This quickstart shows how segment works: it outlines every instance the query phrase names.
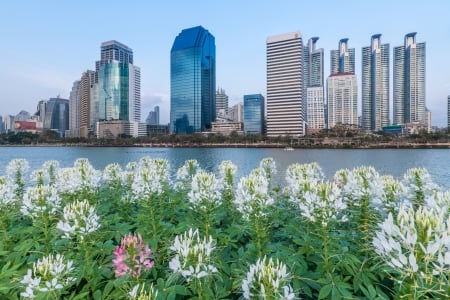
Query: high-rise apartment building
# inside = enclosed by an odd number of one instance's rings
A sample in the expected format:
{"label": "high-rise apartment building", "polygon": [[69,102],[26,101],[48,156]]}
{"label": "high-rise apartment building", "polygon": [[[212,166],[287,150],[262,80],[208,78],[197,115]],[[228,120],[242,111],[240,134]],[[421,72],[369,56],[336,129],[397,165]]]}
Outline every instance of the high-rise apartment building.
{"label": "high-rise apartment building", "polygon": [[418,123],[426,125],[425,85],[426,43],[416,43],[416,32],[405,35],[403,46],[394,47],[393,88],[393,124]]}
{"label": "high-rise apartment building", "polygon": [[216,91],[216,115],[217,115],[222,111],[220,110],[225,111],[228,109],[228,102],[229,98],[228,96],[222,88]]}
{"label": "high-rise apartment building", "polygon": [[334,127],[338,125],[351,126],[358,126],[357,91],[357,81],[355,73],[355,48],[348,48],[348,39],[346,38],[339,41],[339,50],[331,50],[330,54],[331,58],[330,60],[331,74],[327,79],[327,116],[328,128],[332,129]]}
{"label": "high-rise apartment building", "polygon": [[243,121],[244,125],[244,134],[264,134],[264,97],[260,94],[253,94],[251,95],[244,95],[243,107],[244,113],[243,112],[244,117]]}
{"label": "high-rise apartment building", "polygon": [[93,97],[93,90],[95,83],[95,72],[91,70],[88,70],[82,74],[79,84],[79,94],[78,92],[79,100],[79,118],[78,122],[80,130],[79,131],[79,136],[87,138],[90,131],[93,131],[94,125],[91,121],[91,113]]}
{"label": "high-rise apartment building", "polygon": [[266,42],[267,68],[267,136],[274,136],[285,135],[302,136],[305,134],[305,118],[304,113],[305,105],[303,95],[303,52],[302,37],[299,31],[285,34],[268,37]]}
{"label": "high-rise apartment building", "polygon": [[381,34],[376,34],[371,37],[371,45],[362,49],[362,130],[369,132],[381,131],[383,127],[389,125],[389,44],[381,44]]}
{"label": "high-rise apartment building", "polygon": [[211,128],[211,123],[216,119],[216,80],[215,63],[216,57],[215,40],[214,36],[201,26],[185,29],[175,38],[171,51],[171,69],[170,73],[171,81],[170,129],[171,133],[182,134],[206,131]]}
{"label": "high-rise apartment building", "polygon": [[148,116],[146,120],[146,123],[152,125],[159,125],[159,115],[160,110],[159,106],[155,106],[153,111],[150,111]]}
{"label": "high-rise apartment building", "polygon": [[355,74],[345,73],[330,75],[327,80],[328,108],[328,128],[332,128],[338,125],[351,126],[358,126],[357,95],[357,80]]}
{"label": "high-rise apartment building", "polygon": [[450,94],[447,99],[447,130],[450,130]]}
{"label": "high-rise apartment building", "polygon": [[348,73],[355,74],[355,48],[348,48],[348,38],[344,38],[339,41],[339,49],[335,50],[331,50],[330,54],[331,58],[330,71],[331,75],[339,73]]}
{"label": "high-rise apartment building", "polygon": [[304,48],[304,55],[303,60],[304,64],[303,68],[304,88],[304,92],[303,96],[306,101],[306,109],[307,129],[308,133],[320,131],[325,128],[325,114],[324,91],[324,53],[323,48],[316,49],[316,44],[319,38],[318,37],[314,37],[308,40],[308,44]]}
{"label": "high-rise apartment building", "polygon": [[243,104],[244,103],[240,102],[231,107],[231,118],[233,122],[243,122]]}
{"label": "high-rise apartment building", "polygon": [[[70,137],[80,137],[80,126],[79,122],[80,110],[80,101],[79,92],[80,84],[80,80],[76,80],[73,84],[69,97],[69,132],[66,134]],[[38,105],[38,111],[40,115],[40,108]]]}

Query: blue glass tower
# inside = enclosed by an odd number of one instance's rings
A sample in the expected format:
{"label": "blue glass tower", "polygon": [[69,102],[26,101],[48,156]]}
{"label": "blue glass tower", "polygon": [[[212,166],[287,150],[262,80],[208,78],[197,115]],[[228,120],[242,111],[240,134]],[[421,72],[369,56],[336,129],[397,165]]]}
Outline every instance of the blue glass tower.
{"label": "blue glass tower", "polygon": [[256,94],[252,95],[244,95],[244,130],[245,134],[263,134],[264,114],[264,97],[260,94]]}
{"label": "blue glass tower", "polygon": [[172,133],[181,134],[200,132],[205,130],[211,128],[211,124],[215,119],[216,114],[215,95],[215,55],[215,38],[207,30],[200,26],[185,29],[176,37],[171,50],[171,96],[170,119],[170,129]]}

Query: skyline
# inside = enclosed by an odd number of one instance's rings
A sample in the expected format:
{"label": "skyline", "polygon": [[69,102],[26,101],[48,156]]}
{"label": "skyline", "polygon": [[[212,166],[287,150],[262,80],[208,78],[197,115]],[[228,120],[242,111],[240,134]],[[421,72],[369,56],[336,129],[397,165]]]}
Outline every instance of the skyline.
{"label": "skyline", "polygon": [[[447,53],[450,46],[450,20],[446,14],[450,8],[450,4],[443,0],[426,3],[419,1],[377,1],[377,7],[372,6],[372,13],[365,2],[348,1],[345,6],[334,3],[328,3],[317,8],[311,2],[285,1],[280,5],[267,1],[248,1],[241,3],[236,0],[212,4],[206,1],[163,3],[156,5],[139,1],[128,2],[129,13],[124,14],[122,7],[105,6],[101,3],[81,1],[75,7],[69,3],[50,0],[41,2],[21,1],[0,4],[0,24],[2,29],[4,65],[0,72],[2,86],[0,115],[17,114],[22,109],[34,114],[39,100],[58,96],[68,99],[74,81],[80,79],[83,72],[94,69],[102,41],[116,40],[130,47],[134,53],[134,62],[141,70],[141,120],[145,119],[154,106],[160,106],[161,123],[169,123],[170,93],[170,50],[175,38],[183,29],[201,25],[215,37],[216,47],[216,88],[223,88],[228,96],[230,106],[243,101],[244,95],[261,93],[266,98],[266,40],[270,36],[299,31],[302,35],[304,47],[310,37],[319,37],[316,48],[324,48],[325,79],[330,75],[330,51],[338,48],[339,39],[348,38],[349,48],[355,48],[356,63],[355,67],[358,80],[358,114],[361,115],[361,52],[363,47],[369,46],[372,34],[382,34],[382,42],[390,44],[390,61],[392,66],[392,49],[403,44],[404,36],[411,32],[417,32],[417,41],[427,43],[426,70],[426,103],[432,114],[432,125],[443,127],[447,125],[447,97],[450,93],[450,76],[446,73],[450,68],[450,59]],[[391,87],[390,102],[392,123],[392,91]]]}

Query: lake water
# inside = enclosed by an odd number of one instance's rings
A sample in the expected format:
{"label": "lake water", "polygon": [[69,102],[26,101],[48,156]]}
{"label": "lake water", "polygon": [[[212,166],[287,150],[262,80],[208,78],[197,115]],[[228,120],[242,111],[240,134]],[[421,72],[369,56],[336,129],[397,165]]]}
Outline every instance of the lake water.
{"label": "lake water", "polygon": [[87,158],[95,168],[102,169],[110,163],[116,162],[123,166],[132,161],[138,161],[141,157],[162,158],[169,160],[173,172],[188,159],[197,159],[201,167],[208,171],[217,171],[217,167],[222,160],[232,160],[238,167],[238,177],[245,176],[254,168],[258,166],[260,160],[269,156],[276,160],[279,174],[278,179],[283,180],[287,167],[291,164],[317,162],[321,167],[327,178],[331,178],[337,170],[344,168],[350,169],[361,166],[373,166],[381,175],[392,175],[397,178],[403,175],[408,168],[423,167],[429,171],[434,181],[445,188],[450,190],[450,149],[297,149],[293,151],[287,151],[283,149],[243,148],[153,148],[131,147],[0,147],[0,175],[4,174],[6,165],[13,159],[23,158],[28,160],[32,170],[40,168],[45,161],[52,160],[58,160],[61,167],[70,167],[77,158]]}

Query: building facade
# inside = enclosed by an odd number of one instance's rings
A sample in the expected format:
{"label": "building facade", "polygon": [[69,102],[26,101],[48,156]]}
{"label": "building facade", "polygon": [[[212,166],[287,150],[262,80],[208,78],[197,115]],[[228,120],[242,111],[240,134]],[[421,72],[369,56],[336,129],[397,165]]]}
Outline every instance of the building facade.
{"label": "building facade", "polygon": [[306,99],[306,106],[307,132],[312,133],[325,129],[325,116],[324,81],[324,53],[323,48],[317,49],[316,44],[319,38],[318,37],[314,37],[308,40],[308,45],[304,47],[304,65],[303,69],[304,87],[304,99]]}
{"label": "building facade", "polygon": [[244,113],[243,125],[245,134],[264,134],[264,117],[265,113],[264,108],[265,104],[264,103],[264,97],[260,94],[254,94],[250,95],[244,95],[243,107]]}
{"label": "building facade", "polygon": [[215,40],[214,36],[201,26],[185,29],[176,37],[171,50],[171,61],[170,78],[171,82],[170,125],[171,132],[177,134],[187,134],[196,132],[200,132],[211,129],[211,123],[216,119],[216,74],[215,65],[216,57]]}
{"label": "building facade", "polygon": [[243,103],[241,102],[238,103],[232,106],[231,111],[231,118],[233,122],[243,122]]}
{"label": "building facade", "polygon": [[330,50],[330,71],[331,75],[339,73],[348,73],[355,74],[355,48],[348,48],[348,38],[344,38],[339,41],[339,48],[336,50]]}
{"label": "building facade", "polygon": [[228,110],[228,104],[229,98],[228,96],[222,88],[221,89],[217,89],[216,94],[216,116],[220,115],[224,116]]}
{"label": "building facade", "polygon": [[160,111],[159,106],[155,106],[153,111],[150,111],[148,116],[146,120],[146,123],[150,125],[159,125],[160,121],[159,120]]}
{"label": "building facade", "polygon": [[[134,129],[139,127],[141,115],[141,96],[140,91],[141,87],[140,74],[140,68],[133,64],[133,54],[132,49],[116,41],[113,40],[102,43],[101,48],[101,60],[96,62],[95,82],[97,91],[96,95],[91,95],[98,108],[98,122],[106,122],[115,121],[111,124],[118,122],[130,123],[121,127],[125,129],[132,128],[131,132],[124,132],[120,134],[135,136],[136,132],[139,132]],[[97,126],[97,128],[105,129],[105,126]],[[107,136],[107,134],[99,134],[99,136]],[[113,131],[117,130],[116,125]]]}
{"label": "building facade", "polygon": [[450,130],[450,94],[447,98],[447,130]]}
{"label": "building facade", "polygon": [[[76,80],[73,84],[69,97],[69,130],[66,135],[70,137],[78,137],[80,136],[80,132],[79,117],[80,113],[79,108],[80,110],[79,99],[80,101],[79,92],[80,80]],[[38,106],[38,111],[40,111],[39,108]]]}
{"label": "building facade", "polygon": [[330,75],[327,80],[328,110],[328,128],[332,129],[334,127],[338,125],[354,126],[358,126],[357,94],[357,80],[355,74],[345,73]]}
{"label": "building facade", "polygon": [[299,136],[305,135],[305,118],[304,114],[305,106],[303,95],[303,52],[302,37],[299,31],[285,34],[268,37],[266,42],[267,70],[267,136],[274,136],[286,135]]}
{"label": "building facade", "polygon": [[390,91],[389,86],[389,44],[381,44],[381,34],[376,34],[371,37],[371,45],[367,47],[362,47],[362,89],[361,93],[362,99],[362,129],[367,132],[382,131],[382,128],[389,125],[389,95]]}
{"label": "building facade", "polygon": [[426,124],[425,84],[426,43],[416,43],[416,32],[405,35],[403,46],[394,47],[393,86],[393,123],[398,124],[413,123],[417,122],[422,124]]}
{"label": "building facade", "polygon": [[53,130],[57,132],[59,136],[65,136],[65,132],[69,130],[69,100],[60,98],[50,98],[45,104],[45,116],[43,122],[43,129],[49,130]]}

